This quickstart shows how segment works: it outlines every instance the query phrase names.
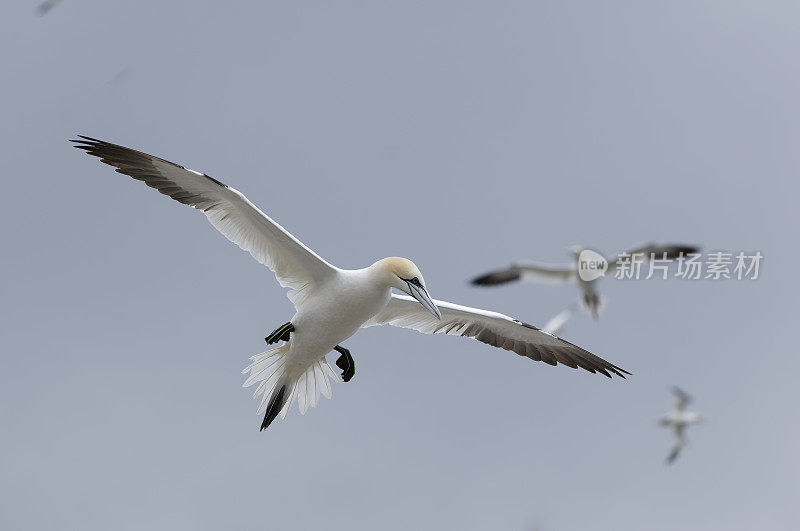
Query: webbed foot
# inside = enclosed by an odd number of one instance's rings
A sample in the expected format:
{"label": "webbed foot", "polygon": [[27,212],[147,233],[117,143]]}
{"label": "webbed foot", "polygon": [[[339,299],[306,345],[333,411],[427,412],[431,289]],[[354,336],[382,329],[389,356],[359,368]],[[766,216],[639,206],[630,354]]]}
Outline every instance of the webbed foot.
{"label": "webbed foot", "polygon": [[348,382],[355,375],[355,367],[354,360],[348,349],[337,345],[334,349],[342,355],[336,360],[336,365],[343,370],[342,376],[343,382]]}
{"label": "webbed foot", "polygon": [[279,341],[283,341],[288,342],[290,338],[290,333],[296,330],[291,321],[278,328],[266,337],[265,340],[268,344],[273,344]]}

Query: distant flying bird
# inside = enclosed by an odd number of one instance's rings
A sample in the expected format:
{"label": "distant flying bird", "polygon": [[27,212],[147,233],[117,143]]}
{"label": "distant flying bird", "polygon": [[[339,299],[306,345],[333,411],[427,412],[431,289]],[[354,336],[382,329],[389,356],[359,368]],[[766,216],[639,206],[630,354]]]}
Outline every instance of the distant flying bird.
{"label": "distant flying bird", "polygon": [[42,2],[37,6],[37,14],[40,16],[44,16],[57,5],[59,4],[61,0],[46,0]]}
{"label": "distant flying bird", "polygon": [[[579,262],[582,254],[586,249],[575,245],[571,249],[574,259],[573,264],[558,265],[554,266],[530,261],[523,261],[512,264],[505,268],[492,271],[472,280],[472,284],[480,286],[491,286],[519,280],[534,282],[559,283],[576,282],[582,293],[582,301],[593,317],[597,318],[600,312],[602,301],[596,290],[596,283],[602,275],[590,280],[584,280],[579,273]],[[673,260],[683,255],[699,252],[697,247],[686,245],[667,245],[647,244],[628,251],[627,256],[638,256],[647,261],[652,257],[659,259]],[[606,260],[607,266],[605,273],[614,274],[618,268],[626,267],[626,262],[619,256],[625,256],[622,252],[618,257]],[[588,250],[594,255],[603,258]]]}
{"label": "distant flying bird", "polygon": [[702,418],[699,413],[686,411],[686,406],[692,401],[692,397],[678,387],[673,387],[673,393],[677,398],[677,402],[669,413],[664,417],[659,420],[659,425],[664,426],[671,427],[676,438],[676,444],[666,459],[667,464],[673,463],[687,444],[687,440],[684,433],[687,426],[701,422]]}
{"label": "distant flying bird", "polygon": [[[119,171],[182,203],[202,211],[217,230],[274,272],[279,283],[290,290],[288,296],[296,308],[295,316],[266,337],[267,344],[285,342],[278,347],[252,357],[253,362],[242,373],[250,373],[243,386],[258,384],[254,396],[263,395],[258,412],[265,412],[262,431],[280,414],[284,417],[297,399],[301,413],[317,405],[321,393],[330,399],[331,389],[328,379],[339,380],[326,361],[326,354],[333,349],[340,354],[337,363],[346,382],[355,374],[355,366],[351,353],[340,344],[363,327],[386,324],[413,329],[427,334],[440,333],[464,336],[552,365],[559,363],[609,377],[614,374],[623,378],[630,373],[572,344],[543,332],[533,326],[498,313],[431,299],[421,272],[411,260],[395,257],[382,259],[363,269],[351,270],[340,269],[326,262],[251,203],[243,194],[211,177],[144,153],[82,135],[75,145]],[[199,286],[192,289],[217,290],[220,286]],[[410,295],[395,295],[392,288]]]}

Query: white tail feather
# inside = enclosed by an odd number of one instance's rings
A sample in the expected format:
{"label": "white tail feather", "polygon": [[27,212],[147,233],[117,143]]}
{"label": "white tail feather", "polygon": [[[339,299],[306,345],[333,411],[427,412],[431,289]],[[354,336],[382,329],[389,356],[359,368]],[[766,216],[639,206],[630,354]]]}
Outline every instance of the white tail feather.
{"label": "white tail feather", "polygon": [[311,364],[300,376],[291,381],[291,375],[287,373],[287,363],[286,356],[289,351],[289,344],[284,344],[278,347],[251,357],[252,363],[241,372],[249,375],[242,387],[249,387],[255,383],[259,383],[254,392],[254,398],[262,397],[257,411],[260,415],[266,410],[271,398],[281,386],[286,385],[289,397],[280,414],[284,419],[296,399],[301,414],[305,414],[309,407],[316,407],[319,401],[320,394],[330,399],[332,395],[332,389],[328,378],[339,381],[339,377],[328,364],[324,357]]}

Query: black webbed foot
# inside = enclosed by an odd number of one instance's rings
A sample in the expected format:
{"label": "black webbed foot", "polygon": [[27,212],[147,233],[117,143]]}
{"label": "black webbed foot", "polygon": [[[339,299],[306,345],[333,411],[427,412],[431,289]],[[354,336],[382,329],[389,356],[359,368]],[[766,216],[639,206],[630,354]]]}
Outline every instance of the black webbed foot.
{"label": "black webbed foot", "polygon": [[273,344],[279,341],[283,341],[288,342],[290,338],[290,333],[296,330],[290,321],[278,328],[266,337],[265,340],[268,344]]}
{"label": "black webbed foot", "polygon": [[348,349],[337,345],[334,349],[342,355],[336,360],[336,365],[343,370],[342,377],[344,382],[348,382],[355,375],[355,367],[354,360]]}

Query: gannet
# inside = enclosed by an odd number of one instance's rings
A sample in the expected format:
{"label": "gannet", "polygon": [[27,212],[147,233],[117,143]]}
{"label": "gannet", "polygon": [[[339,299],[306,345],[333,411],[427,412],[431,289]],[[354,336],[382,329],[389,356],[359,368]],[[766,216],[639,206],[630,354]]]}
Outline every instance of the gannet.
{"label": "gannet", "polygon": [[[587,250],[583,247],[574,246],[570,249],[574,259],[572,264],[555,266],[529,261],[520,261],[505,268],[496,270],[483,275],[472,280],[472,284],[480,286],[496,285],[518,280],[534,282],[562,283],[576,282],[581,291],[584,305],[594,318],[598,318],[603,302],[596,290],[596,282],[602,277],[602,273],[596,278],[587,281],[579,275],[579,259],[582,253]],[[639,255],[648,260],[653,256],[658,259],[672,260],[688,254],[699,252],[697,247],[685,245],[659,245],[650,243],[633,249],[627,252],[628,256]],[[607,259],[607,269],[604,273],[614,273],[623,263],[619,256],[626,256],[622,253],[616,258]],[[598,254],[588,251],[600,258]]]}
{"label": "gannet", "polygon": [[[361,328],[385,324],[413,329],[427,334],[438,333],[464,336],[552,365],[559,363],[609,377],[614,374],[623,378],[630,373],[568,342],[543,332],[533,326],[498,313],[431,299],[422,273],[411,260],[397,257],[384,258],[365,268],[352,270],[338,268],[325,261],[260,210],[238,191],[209,176],[145,153],[81,135],[74,145],[122,173],[140,181],[177,201],[202,211],[217,230],[274,272],[280,285],[289,289],[288,296],[297,310],[292,318],[265,338],[268,344],[282,344],[252,357],[252,363],[241,372],[249,375],[243,385],[247,387],[258,383],[253,397],[262,396],[257,413],[265,412],[261,430],[267,428],[279,414],[284,418],[296,399],[302,414],[310,407],[316,407],[320,394],[331,398],[330,379],[339,380],[326,361],[326,354],[335,349],[340,355],[337,361],[346,382],[356,373],[352,356],[341,344]],[[393,288],[407,295],[394,294]]]}
{"label": "gannet", "polygon": [[677,400],[671,411],[664,417],[658,420],[661,426],[667,426],[671,427],[677,440],[676,444],[666,459],[666,463],[670,464],[674,462],[688,442],[685,437],[684,432],[687,426],[698,423],[702,421],[702,417],[699,413],[686,411],[686,406],[692,401],[692,397],[678,387],[673,387],[673,392],[676,396]]}

